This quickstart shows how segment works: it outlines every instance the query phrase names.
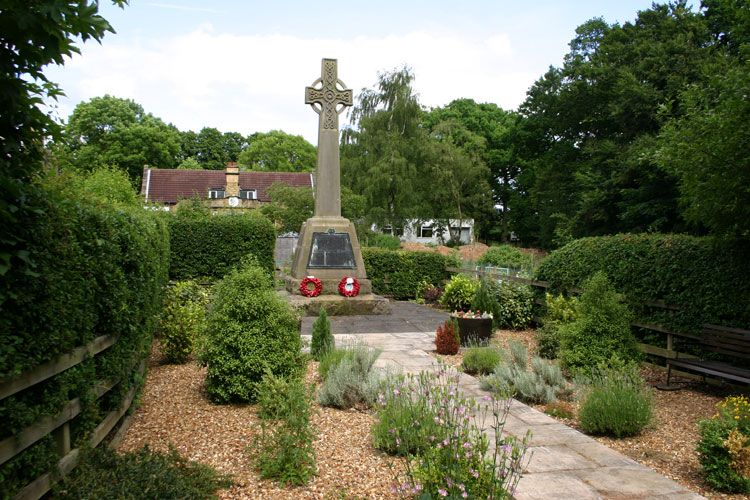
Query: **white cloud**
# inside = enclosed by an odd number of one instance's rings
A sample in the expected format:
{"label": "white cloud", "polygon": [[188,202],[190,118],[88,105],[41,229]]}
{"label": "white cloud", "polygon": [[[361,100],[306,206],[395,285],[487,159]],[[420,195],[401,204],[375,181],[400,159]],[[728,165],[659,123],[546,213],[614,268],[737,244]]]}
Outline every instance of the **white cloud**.
{"label": "white cloud", "polygon": [[378,72],[389,71],[407,64],[413,68],[416,78],[414,85],[424,105],[442,106],[457,98],[466,97],[482,102],[494,102],[507,109],[514,108],[522,101],[527,88],[540,74],[514,71],[514,58],[509,35],[499,34],[483,40],[472,40],[438,32],[418,31],[381,37],[360,36],[352,39],[330,38],[304,38],[280,33],[265,35],[238,35],[219,33],[210,25],[203,25],[188,33],[170,38],[142,40],[126,47],[110,38],[105,45],[86,44],[82,56],[75,56],[60,72],[65,78],[53,77],[75,102],[61,103],[61,114],[82,100],[108,93],[120,97],[133,99],[154,114],[184,130],[213,126],[223,131],[238,131],[245,134],[276,129],[301,135],[313,143],[317,142],[317,117],[304,103],[304,91],[320,74],[321,58],[330,57],[339,59],[339,77],[356,93],[375,84]]}

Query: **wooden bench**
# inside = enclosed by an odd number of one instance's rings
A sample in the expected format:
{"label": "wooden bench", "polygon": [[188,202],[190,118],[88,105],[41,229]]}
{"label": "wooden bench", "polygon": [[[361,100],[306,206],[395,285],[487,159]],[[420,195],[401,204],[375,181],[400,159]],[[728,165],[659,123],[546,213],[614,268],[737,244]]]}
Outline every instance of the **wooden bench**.
{"label": "wooden bench", "polygon": [[[696,340],[703,352],[712,352],[729,356],[740,359],[750,360],[750,335],[750,331],[713,325],[704,324],[701,337],[685,336]],[[712,375],[739,382],[750,384],[750,361],[745,364],[745,368],[736,367],[725,363],[697,358],[680,357],[678,352],[675,358],[667,358],[666,362],[668,367],[667,386],[669,386],[672,366],[683,368],[702,373],[704,378],[706,374]]]}

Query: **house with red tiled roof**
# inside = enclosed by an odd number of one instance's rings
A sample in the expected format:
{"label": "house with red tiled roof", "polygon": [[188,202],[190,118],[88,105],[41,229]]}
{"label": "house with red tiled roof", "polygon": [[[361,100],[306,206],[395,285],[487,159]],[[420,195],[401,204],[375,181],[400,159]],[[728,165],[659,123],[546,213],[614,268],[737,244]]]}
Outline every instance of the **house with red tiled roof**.
{"label": "house with red tiled roof", "polygon": [[314,172],[274,172],[240,171],[235,163],[230,163],[225,171],[208,170],[158,169],[144,167],[141,190],[141,194],[146,202],[159,204],[170,210],[182,199],[198,198],[207,201],[212,209],[218,210],[234,208],[255,208],[271,200],[266,190],[274,183],[283,182],[292,187],[314,187]]}

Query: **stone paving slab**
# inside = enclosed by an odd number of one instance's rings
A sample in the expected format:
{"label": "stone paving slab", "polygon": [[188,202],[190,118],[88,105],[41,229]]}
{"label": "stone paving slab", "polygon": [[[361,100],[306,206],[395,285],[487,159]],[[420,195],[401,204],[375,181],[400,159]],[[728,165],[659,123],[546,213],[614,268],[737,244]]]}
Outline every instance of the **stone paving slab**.
{"label": "stone paving slab", "polygon": [[[700,500],[705,498],[669,479],[605,446],[588,436],[567,426],[527,405],[513,400],[503,433],[522,438],[529,429],[533,434],[529,450],[533,455],[513,496],[514,500],[581,500],[628,499],[651,500]],[[425,352],[434,348],[432,342],[437,326],[447,318],[446,314],[416,304],[393,302],[394,317],[385,318],[378,316],[363,317],[331,318],[332,331],[338,345],[354,340],[384,350],[374,366],[380,370],[396,369],[406,373],[414,373],[434,367],[437,359]],[[466,395],[482,402],[489,393],[481,390],[476,378],[461,373],[458,385]],[[309,338],[313,319],[303,318],[302,335]],[[485,430],[490,438],[495,432],[489,428]]]}

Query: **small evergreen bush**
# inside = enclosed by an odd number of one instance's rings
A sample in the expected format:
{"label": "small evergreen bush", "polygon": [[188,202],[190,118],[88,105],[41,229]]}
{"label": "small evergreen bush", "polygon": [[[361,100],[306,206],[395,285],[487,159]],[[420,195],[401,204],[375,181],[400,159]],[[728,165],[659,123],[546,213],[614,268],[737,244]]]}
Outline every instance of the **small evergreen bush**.
{"label": "small evergreen bush", "polygon": [[203,333],[206,326],[206,309],[208,301],[208,295],[195,281],[189,280],[175,283],[165,294],[164,306],[161,312],[159,332],[159,340],[162,352],[170,363],[184,363],[192,352],[196,342]]}
{"label": "small evergreen bush", "polygon": [[103,445],[84,454],[82,461],[71,474],[64,477],[54,488],[52,497],[56,500],[97,500],[102,499],[129,500],[135,497],[145,500],[179,499],[196,500],[215,498],[214,493],[233,484],[229,476],[220,474],[207,465],[189,461],[179,455],[171,445],[167,453],[152,451],[146,445],[138,451],[120,454]]}
{"label": "small evergreen bush", "polygon": [[485,276],[481,279],[471,303],[470,310],[491,313],[494,315],[498,313],[498,302],[493,296],[494,281]]}
{"label": "small evergreen bush", "polygon": [[637,434],[652,421],[651,395],[643,386],[642,380],[628,373],[615,370],[606,369],[602,370],[598,368],[592,371],[592,376],[587,379],[587,389],[578,416],[579,422],[584,432],[592,434],[609,434],[617,437],[632,436]]}
{"label": "small evergreen bush", "polygon": [[531,324],[533,320],[533,294],[530,287],[527,285],[506,280],[502,280],[496,290],[496,295],[497,309],[494,317],[498,326],[518,330],[528,328]]}
{"label": "small evergreen bush", "polygon": [[501,356],[497,349],[492,347],[472,346],[465,352],[462,365],[464,372],[473,375],[486,375],[490,374],[501,360]]}
{"label": "small evergreen bush", "polygon": [[451,277],[450,281],[446,286],[441,299],[441,305],[450,311],[464,311],[469,310],[480,282],[472,280],[465,275],[458,274]]}
{"label": "small evergreen bush", "polygon": [[712,418],[700,421],[700,438],[696,450],[707,483],[716,489],[737,493],[750,493],[750,402],[746,396],[731,396],[716,405],[718,411]]}
{"label": "small evergreen bush", "polygon": [[255,436],[252,451],[254,461],[262,479],[274,479],[283,487],[287,484],[296,485],[306,485],[316,472],[316,459],[313,443],[316,438],[316,432],[311,423],[313,408],[313,388],[306,386],[300,378],[288,378],[283,385],[271,380],[272,373],[265,382],[260,382],[262,387],[270,386],[281,390],[272,398],[262,398],[261,403],[260,414],[263,418],[256,426],[260,432]]}
{"label": "small evergreen bush", "polygon": [[335,341],[331,331],[330,324],[325,309],[321,307],[318,318],[313,322],[312,329],[312,336],[311,340],[310,353],[315,361],[320,361],[326,353],[335,348]]}
{"label": "small evergreen bush", "polygon": [[302,367],[301,345],[297,318],[288,303],[275,292],[272,276],[262,268],[247,262],[243,267],[235,270],[216,285],[214,301],[209,312],[205,343],[199,356],[201,363],[207,366],[206,389],[212,400],[221,403],[236,401],[255,401],[256,389],[267,367],[274,375],[290,378],[300,377]]}
{"label": "small evergreen bush", "polygon": [[559,355],[560,343],[559,330],[562,325],[566,325],[576,320],[576,309],[578,302],[578,297],[566,297],[562,294],[558,295],[553,295],[547,292],[545,299],[547,310],[546,315],[543,320],[543,326],[537,340],[537,354],[541,357],[548,359],[557,359]]}
{"label": "small evergreen bush", "polygon": [[373,370],[373,365],[381,353],[380,349],[371,349],[361,343],[350,349],[347,349],[342,359],[329,369],[318,395],[321,405],[343,409],[353,407],[359,404],[365,404],[371,407],[374,402],[380,380],[377,374]]}
{"label": "small evergreen bush", "polygon": [[582,294],[575,310],[577,319],[571,323],[563,325],[559,328],[560,340],[560,358],[563,366],[573,373],[587,375],[593,367],[608,360],[615,354],[624,361],[637,360],[640,356],[635,339],[630,330],[630,322],[631,316],[626,305],[622,303],[621,298],[615,291],[604,274],[600,272],[591,277],[584,285]]}
{"label": "small evergreen bush", "polygon": [[434,343],[435,343],[437,352],[444,355],[453,355],[459,352],[460,345],[459,328],[456,319],[448,319],[444,324],[438,326]]}

